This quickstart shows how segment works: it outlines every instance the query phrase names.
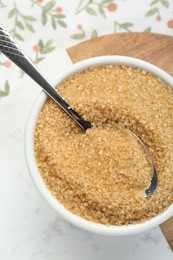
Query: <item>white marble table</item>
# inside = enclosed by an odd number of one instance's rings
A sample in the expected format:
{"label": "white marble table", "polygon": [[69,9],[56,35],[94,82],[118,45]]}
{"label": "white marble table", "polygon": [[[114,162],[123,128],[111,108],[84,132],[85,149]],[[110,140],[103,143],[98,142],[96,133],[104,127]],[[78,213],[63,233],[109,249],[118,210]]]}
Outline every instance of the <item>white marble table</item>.
{"label": "white marble table", "polygon": [[[90,259],[109,260],[113,259],[122,260],[141,260],[145,259],[150,260],[173,260],[173,254],[159,227],[148,232],[132,236],[120,237],[110,237],[92,234],[81,230],[71,225],[58,216],[42,198],[36,189],[30,177],[26,164],[24,154],[24,137],[25,125],[27,118],[29,112],[37,95],[39,94],[40,90],[26,75],[20,82],[20,83],[6,100],[0,104],[0,175],[1,179],[0,184],[0,203],[1,207],[0,222],[0,260],[29,260],[33,259],[39,260],[43,259],[52,260],[62,259],[60,260],[86,260]],[[71,62],[65,54],[64,52],[51,54],[59,58],[56,65],[50,66],[53,56],[49,56],[46,61],[41,64],[40,67],[50,80],[56,77],[58,73],[71,64]]]}

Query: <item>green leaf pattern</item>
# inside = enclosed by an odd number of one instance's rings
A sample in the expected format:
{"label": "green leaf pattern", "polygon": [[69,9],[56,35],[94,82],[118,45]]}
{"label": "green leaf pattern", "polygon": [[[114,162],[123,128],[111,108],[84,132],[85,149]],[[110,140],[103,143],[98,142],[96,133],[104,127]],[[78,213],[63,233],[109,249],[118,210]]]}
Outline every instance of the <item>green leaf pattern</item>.
{"label": "green leaf pattern", "polygon": [[6,7],[5,3],[4,2],[0,0],[0,8],[2,8]]}
{"label": "green leaf pattern", "polygon": [[32,3],[32,8],[36,7],[35,6],[40,9],[40,12],[42,24],[43,25],[45,26],[48,23],[49,17],[51,21],[51,25],[54,30],[56,30],[58,26],[60,26],[64,28],[67,28],[67,26],[66,22],[61,19],[65,19],[67,17],[63,14],[57,14],[58,10],[56,10],[55,5],[56,5],[56,1],[50,1],[44,5],[39,4],[39,1],[34,0],[30,0]]}
{"label": "green leaf pattern", "polygon": [[36,20],[37,19],[32,16],[24,15],[19,9],[16,3],[14,1],[13,7],[8,13],[8,19],[13,19],[13,27],[10,32],[13,37],[20,41],[24,41],[24,39],[22,35],[21,31],[26,30],[24,29],[28,30],[33,33],[35,32],[32,25],[32,22],[35,22]]}
{"label": "green leaf pattern", "polygon": [[147,12],[145,15],[146,17],[156,15],[156,14],[160,17],[161,17],[160,14],[160,9],[162,8],[166,8],[168,9],[170,5],[169,1],[167,0],[155,0],[151,1],[151,2],[149,6],[151,7]]}
{"label": "green leaf pattern", "polygon": [[2,89],[4,90],[0,89],[0,97],[3,97],[8,96],[10,88],[10,87],[7,79],[4,84],[4,89]]}

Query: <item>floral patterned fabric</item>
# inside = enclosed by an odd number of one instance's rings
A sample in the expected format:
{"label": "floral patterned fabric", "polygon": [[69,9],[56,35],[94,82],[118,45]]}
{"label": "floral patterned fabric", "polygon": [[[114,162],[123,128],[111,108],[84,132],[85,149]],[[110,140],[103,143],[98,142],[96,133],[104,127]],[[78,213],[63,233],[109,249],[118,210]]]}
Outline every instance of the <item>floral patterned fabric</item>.
{"label": "floral patterned fabric", "polygon": [[[126,32],[151,32],[169,35],[173,35],[173,1],[169,0],[73,0],[69,1],[65,0],[16,0],[14,1],[0,0],[0,24],[4,26],[11,34],[15,39],[29,55],[34,63],[38,64],[48,57],[50,53],[55,52],[56,49],[63,50],[80,42],[99,36],[111,33]],[[4,55],[0,54],[0,101],[10,94],[12,90],[18,82],[25,75],[10,61]]]}

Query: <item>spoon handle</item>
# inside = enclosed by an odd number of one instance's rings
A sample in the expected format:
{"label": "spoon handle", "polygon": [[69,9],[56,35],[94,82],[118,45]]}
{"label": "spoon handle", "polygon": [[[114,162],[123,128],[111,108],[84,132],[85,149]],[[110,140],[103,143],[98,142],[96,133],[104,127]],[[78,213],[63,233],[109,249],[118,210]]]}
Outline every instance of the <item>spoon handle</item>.
{"label": "spoon handle", "polygon": [[91,127],[91,123],[87,121],[86,121],[75,111],[70,106],[57,91],[53,88],[42,74],[25,53],[20,48],[8,32],[0,25],[0,51],[12,61],[19,67],[44,89],[44,90],[55,102],[59,104],[64,111],[69,115],[85,130],[86,130]]}

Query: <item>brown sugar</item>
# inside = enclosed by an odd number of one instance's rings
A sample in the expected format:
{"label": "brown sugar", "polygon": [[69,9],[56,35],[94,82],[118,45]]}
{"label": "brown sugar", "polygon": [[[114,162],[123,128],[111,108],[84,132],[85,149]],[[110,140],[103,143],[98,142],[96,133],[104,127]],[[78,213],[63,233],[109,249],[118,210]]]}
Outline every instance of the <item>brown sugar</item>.
{"label": "brown sugar", "polygon": [[[141,222],[149,219],[164,211],[173,201],[173,159],[171,155],[173,151],[173,90],[159,78],[149,73],[133,67],[110,65],[104,65],[90,68],[70,77],[57,86],[58,90],[74,109],[95,125],[85,133],[56,103],[49,98],[39,114],[35,131],[35,156],[40,173],[46,185],[56,199],[72,212],[77,215],[91,221],[109,225],[121,225]],[[144,192],[149,186],[152,177],[151,168],[145,152],[135,137],[126,129],[130,128],[146,144],[154,159],[158,174],[158,186],[157,191],[152,197],[144,198]]]}

